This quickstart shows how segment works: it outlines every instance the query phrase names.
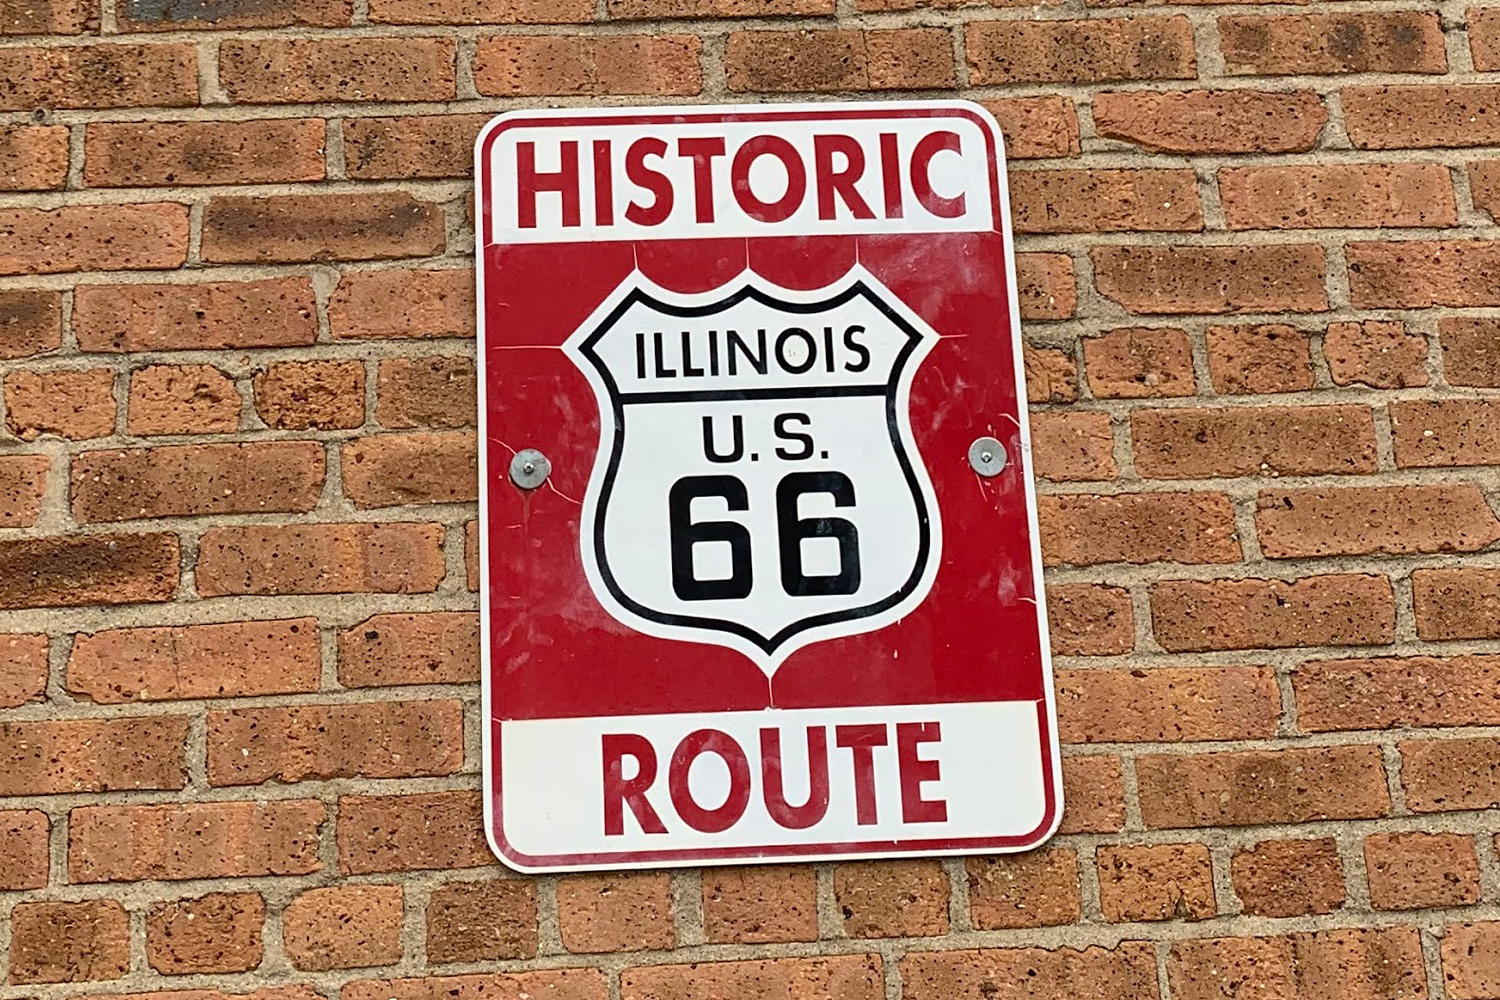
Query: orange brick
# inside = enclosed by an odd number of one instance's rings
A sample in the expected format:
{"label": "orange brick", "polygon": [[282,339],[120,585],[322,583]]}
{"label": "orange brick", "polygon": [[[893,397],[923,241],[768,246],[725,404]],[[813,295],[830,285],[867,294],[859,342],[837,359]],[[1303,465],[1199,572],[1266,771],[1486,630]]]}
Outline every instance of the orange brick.
{"label": "orange brick", "polygon": [[1444,979],[1445,995],[1453,1000],[1482,1000],[1500,990],[1500,923],[1492,922],[1449,924],[1443,932],[1440,951]]}
{"label": "orange brick", "polygon": [[207,774],[213,785],[258,785],[274,779],[283,783],[351,777],[387,778],[447,775],[456,772],[463,764],[463,708],[459,701],[436,700],[240,709],[207,713]]}
{"label": "orange brick", "polygon": [[37,810],[0,810],[0,890],[11,891],[31,890],[45,888],[49,879],[49,824],[46,814]]}
{"label": "orange brick", "polygon": [[114,373],[111,369],[97,368],[84,370],[16,371],[5,377],[6,424],[11,433],[30,442],[43,435],[54,435],[77,440],[112,435],[115,425]]}
{"label": "orange brick", "polygon": [[1243,903],[1243,913],[1257,916],[1280,917],[1330,913],[1344,905],[1345,895],[1342,865],[1335,841],[1331,837],[1313,840],[1270,840],[1236,851],[1231,862],[1231,877],[1235,892]]}
{"label": "orange brick", "polygon": [[45,634],[0,634],[0,708],[12,708],[44,698],[49,669],[48,662],[49,639]]}
{"label": "orange brick", "polygon": [[1419,813],[1497,808],[1500,804],[1500,740],[1476,738],[1472,739],[1418,740],[1399,743],[1402,761],[1402,779],[1408,809]]}
{"label": "orange brick", "polygon": [[429,256],[443,252],[446,238],[441,206],[416,199],[404,192],[366,194],[281,195],[261,197],[214,197],[204,210],[202,259],[217,263],[242,263],[369,260],[387,258]]}
{"label": "orange brick", "polygon": [[538,921],[535,889],[531,880],[449,882],[433,890],[426,909],[426,958],[431,963],[469,962],[532,958],[538,952]]}
{"label": "orange brick", "polygon": [[1069,353],[1061,349],[1041,348],[1026,344],[1023,348],[1027,398],[1031,403],[1058,402],[1071,402],[1076,400],[1078,395],[1077,374],[1077,363]]}
{"label": "orange brick", "polygon": [[1316,820],[1382,817],[1389,811],[1389,798],[1380,749],[1372,746],[1337,746],[1138,757],[1136,766],[1142,816],[1148,828],[1236,826],[1308,822]]}
{"label": "orange brick", "polygon": [[1022,319],[1039,321],[1068,319],[1074,315],[1077,307],[1077,294],[1072,260],[1064,253],[1021,253],[1015,257],[1017,290]]}
{"label": "orange brick", "polygon": [[769,997],[824,997],[842,1000],[878,1000],[885,996],[880,956],[872,954],[712,962],[628,968],[621,973],[621,1000],[662,1000],[666,998]]}
{"label": "orange brick", "polygon": [[476,612],[431,612],[416,614],[378,614],[338,634],[338,681],[347,688],[420,684],[476,683],[479,679],[479,624]]}
{"label": "orange brick", "polygon": [[0,609],[124,604],[169,601],[177,589],[180,558],[179,538],[168,533],[135,533],[114,535],[106,534],[7,540],[0,541]]}
{"label": "orange brick", "polygon": [[1500,324],[1488,317],[1447,317],[1438,321],[1444,375],[1450,385],[1487,388],[1500,387]]}
{"label": "orange brick", "polygon": [[324,177],[325,122],[320,119],[277,119],[260,121],[196,122],[95,123],[88,125],[85,142],[84,180],[90,187],[168,186],[316,181]]}
{"label": "orange brick", "polygon": [[1221,169],[1217,176],[1227,224],[1233,229],[1374,228],[1387,227],[1440,227],[1457,225],[1456,200],[1447,168],[1438,164],[1331,164],[1316,166],[1277,166]]}
{"label": "orange brick", "polygon": [[274,4],[266,4],[252,0],[227,0],[210,3],[163,3],[158,0],[120,0],[115,13],[120,31],[222,30],[244,28],[299,27],[338,27],[350,24],[353,0],[279,0]]}
{"label": "orange brick", "polygon": [[1218,21],[1221,48],[1228,72],[1289,75],[1368,72],[1441,74],[1448,70],[1441,23],[1435,10],[1272,16],[1221,17]]}
{"label": "orange brick", "polygon": [[264,899],[257,893],[216,893],[199,898],[156,904],[148,911],[146,929],[146,955],[151,968],[165,975],[201,974],[243,972],[258,968],[263,956]]}
{"label": "orange brick", "polygon": [[466,583],[467,589],[472,592],[477,592],[479,588],[479,558],[478,553],[479,535],[477,521],[472,520],[465,523],[464,528]]}
{"label": "orange brick", "polygon": [[250,443],[167,446],[117,451],[89,451],[76,456],[71,471],[72,512],[80,522],[108,522],[176,516],[309,511],[317,506],[324,483],[324,452],[317,442],[262,441]]}
{"label": "orange brick", "polygon": [[966,863],[971,922],[978,931],[1073,924],[1081,918],[1081,901],[1076,851],[1070,848],[1050,848],[1020,854],[986,858],[969,858]]}
{"label": "orange brick", "polygon": [[1488,145],[1500,140],[1500,85],[1472,84],[1468,85],[1404,85],[1349,87],[1340,91],[1346,130],[1354,147],[1370,149],[1451,147]]}
{"label": "orange brick", "polygon": [[1049,629],[1053,654],[1058,655],[1112,655],[1130,652],[1134,644],[1133,616],[1130,595],[1125,589],[1096,584],[1083,583],[1051,586],[1047,590]]}
{"label": "orange brick", "polygon": [[1237,89],[1171,91],[1105,92],[1094,95],[1092,109],[1096,134],[1102,137],[1134,143],[1151,150],[1175,153],[1278,153],[1310,151],[1330,116],[1319,95],[1308,91],[1274,92]]}
{"label": "orange brick", "polygon": [[[61,346],[62,295],[55,291],[16,289],[0,290],[0,359],[6,360],[30,356],[56,349]],[[75,327],[77,314],[76,295],[75,291]]]}
{"label": "orange brick", "polygon": [[1210,918],[1217,914],[1209,851],[1203,844],[1158,844],[1137,846],[1101,846],[1096,851],[1101,911],[1106,920],[1117,922],[1180,919],[1197,920]]}
{"label": "orange brick", "polygon": [[675,940],[670,879],[665,872],[633,872],[613,874],[568,876],[559,880],[556,889],[561,941],[570,952],[590,953],[672,948]]}
{"label": "orange brick", "polygon": [[1310,336],[1292,327],[1279,324],[1229,326],[1211,325],[1206,330],[1210,378],[1216,391],[1227,394],[1287,392],[1312,389],[1315,383],[1311,358]]}
{"label": "orange brick", "polygon": [[438,115],[380,118],[371,117],[347,118],[342,121],[346,173],[349,177],[364,180],[468,177],[472,174],[474,163],[474,143],[481,128],[493,116],[480,115]]}
{"label": "orange brick", "polygon": [[1397,388],[1426,385],[1428,378],[1425,368],[1428,352],[1427,337],[1416,331],[1407,331],[1402,321],[1368,321],[1330,323],[1324,338],[1323,349],[1332,380],[1338,385],[1364,384],[1376,388]]}
{"label": "orange brick", "polygon": [[1454,568],[1450,569],[1417,569],[1412,574],[1413,600],[1419,636],[1426,640],[1471,639],[1500,637],[1500,619],[1496,613],[1500,608],[1500,570],[1477,568]]}
{"label": "orange brick", "polygon": [[378,368],[376,418],[381,425],[391,428],[452,428],[472,426],[476,423],[477,391],[475,364],[471,358],[435,356],[382,360]]}
{"label": "orange brick", "polygon": [[21,902],[11,911],[10,980],[11,984],[53,983],[122,979],[130,970],[130,918],[122,905],[114,899],[95,899],[81,902]]}
{"label": "orange brick", "polygon": [[[187,206],[173,203],[108,205],[70,205],[52,209],[14,208],[0,210],[0,276],[90,271],[175,269],[186,261],[189,222]],[[7,50],[0,50],[0,65]]]}
{"label": "orange brick", "polygon": [[1149,942],[1124,941],[1112,949],[1094,946],[1079,950],[1068,948],[1002,948],[960,951],[910,952],[900,962],[904,1000],[951,1000],[958,997],[990,997],[996,1000],[1075,1000],[1079,998],[1109,998],[1113,1000],[1156,1000],[1160,995],[1153,949]]}
{"label": "orange brick", "polygon": [[1222,477],[1373,473],[1377,467],[1373,417],[1368,407],[1353,405],[1325,406],[1140,409],[1133,411],[1131,427],[1137,472],[1145,477],[1166,479]]}
{"label": "orange brick", "polygon": [[1371,905],[1377,910],[1400,910],[1469,905],[1479,902],[1481,896],[1480,875],[1473,837],[1457,834],[1402,833],[1371,835],[1364,840],[1364,851]]}
{"label": "orange brick", "polygon": [[944,88],[955,86],[951,34],[941,28],[906,28],[881,30],[743,31],[730,34],[724,58],[729,86],[732,91],[779,92]]}
{"label": "orange brick", "polygon": [[592,0],[371,0],[369,14],[371,22],[378,23],[435,24],[440,25],[466,24],[490,24],[587,23],[594,19],[595,6]]}
{"label": "orange brick", "polygon": [[347,874],[434,869],[468,868],[494,864],[494,857],[485,841],[481,797],[478,791],[451,791],[405,795],[340,797],[337,839],[340,869]]}
{"label": "orange brick", "polygon": [[1414,927],[1337,929],[1263,938],[1214,938],[1174,942],[1166,964],[1174,1000],[1221,1000],[1227,983],[1244,997],[1311,997],[1340,996],[1355,1000],[1398,997],[1425,1000],[1427,994],[1419,931]]}
{"label": "orange brick", "polygon": [[1259,579],[1171,580],[1154,584],[1151,589],[1153,632],[1164,649],[1174,652],[1329,645],[1371,645],[1392,643],[1394,636],[1394,600],[1389,579],[1368,573],[1310,577],[1292,581]]}
{"label": "orange brick", "polygon": [[708,869],[702,873],[702,905],[705,936],[709,943],[747,944],[777,942],[814,941],[818,938],[816,871],[809,865],[775,865]]}
{"label": "orange brick", "polygon": [[329,303],[330,332],[335,340],[471,337],[475,334],[475,283],[473,269],[444,269],[434,270],[345,271]]}
{"label": "orange brick", "polygon": [[1325,257],[1322,247],[1308,244],[1216,246],[1096,246],[1090,252],[1099,293],[1133,313],[1206,314],[1241,312],[1317,312],[1329,307],[1324,280]]}
{"label": "orange brick", "polygon": [[1068,756],[1063,758],[1064,815],[1058,832],[1062,834],[1116,832],[1123,828],[1125,820],[1125,805],[1121,762],[1117,756],[1100,755],[1096,756]]}
{"label": "orange brick", "polygon": [[946,934],[949,928],[948,908],[950,889],[947,875],[940,862],[922,859],[847,863],[836,866],[833,874],[835,898],[842,913],[845,933],[851,938],[932,936]]}
{"label": "orange brick", "polygon": [[255,375],[253,383],[256,411],[269,427],[279,430],[340,429],[357,427],[364,423],[364,365],[356,360],[277,361]]}
{"label": "orange brick", "polygon": [[1267,667],[1177,667],[1125,670],[1058,670],[1055,679],[1060,739],[1065,743],[1198,741],[1266,738],[1275,736],[1281,708],[1274,672]]}
{"label": "orange brick", "polygon": [[[33,526],[39,517],[41,503],[46,487],[46,478],[51,461],[44,455],[0,455],[0,528],[18,528]],[[5,700],[0,694],[0,704]]]}
{"label": "orange brick", "polygon": [[188,44],[91,44],[76,46],[36,47],[7,47],[0,51],[0,77],[9,84],[0,95],[0,111],[29,111],[39,108],[73,108],[190,107],[199,102],[196,49]]}
{"label": "orange brick", "polygon": [[1491,398],[1471,398],[1467,399],[1409,400],[1391,402],[1389,410],[1395,441],[1395,457],[1398,465],[1404,467],[1433,467],[1490,465],[1500,461],[1500,409]]}
{"label": "orange brick", "polygon": [[327,816],[324,805],[314,800],[278,800],[265,802],[224,802],[147,805],[83,806],[70,811],[68,829],[68,880],[74,884],[155,879],[173,880],[306,874],[318,871],[319,831]]}
{"label": "orange brick", "polygon": [[39,191],[60,189],[65,185],[68,169],[68,129],[64,126],[11,125],[0,127],[0,191]]}
{"label": "orange brick", "polygon": [[1049,95],[1034,97],[1012,97],[984,100],[980,102],[995,117],[1004,137],[1007,159],[1047,158],[1077,156],[1080,152],[1079,128],[1072,99],[1064,96]]}
{"label": "orange brick", "polygon": [[233,432],[238,429],[242,400],[232,380],[222,372],[208,365],[154,365],[134,371],[130,378],[130,393],[127,406],[127,428],[130,434],[139,436]]}
{"label": "orange brick", "polygon": [[498,35],[479,39],[474,60],[474,83],[479,93],[489,96],[596,95],[697,95],[703,84],[699,58],[702,42],[693,35],[656,35],[569,36],[565,35]]}
{"label": "orange brick", "polygon": [[832,15],[835,10],[834,0],[607,0],[608,13],[612,19],[753,17],[803,15]]}
{"label": "orange brick", "polygon": [[1500,538],[1500,524],[1475,484],[1454,484],[1262,491],[1257,502],[1256,528],[1264,554],[1273,559],[1315,556],[1480,551]]}
{"label": "orange brick", "polygon": [[1059,169],[1012,171],[1008,177],[1014,232],[1046,234],[1146,231],[1198,231],[1204,227],[1194,173],[1190,170],[1166,169]]}
{"label": "orange brick", "polygon": [[1114,479],[1118,475],[1113,453],[1114,444],[1109,415],[1101,412],[1079,411],[1075,412],[1043,412],[1030,415],[1030,426],[1035,474],[1040,478],[1060,482]]}
{"label": "orange brick", "polygon": [[534,997],[549,1000],[608,1000],[610,995],[604,973],[598,969],[577,968],[571,969],[389,980],[369,980],[350,983],[340,990],[341,1000],[476,1000],[483,997],[498,1000],[529,1000]]}
{"label": "orange brick", "polygon": [[1091,391],[1096,398],[1146,398],[1192,396],[1196,390],[1191,344],[1185,331],[1175,328],[1128,327],[1111,330],[1082,341],[1086,375]]}
{"label": "orange brick", "polygon": [[966,49],[971,83],[980,86],[1011,83],[1083,83],[1122,80],[1192,79],[1198,74],[1191,23],[1183,16],[1167,17],[1101,18],[1082,20],[1039,20],[971,21],[966,27]]}
{"label": "orange brick", "polygon": [[92,0],[36,0],[24,5],[8,5],[0,14],[0,35],[69,34],[80,34],[86,29],[98,30],[98,5]]}
{"label": "orange brick", "polygon": [[219,49],[219,82],[235,103],[282,103],[452,100],[456,94],[454,41],[450,39],[402,36],[394,38],[292,38],[228,39]]}
{"label": "orange brick", "polygon": [[477,435],[472,431],[448,431],[426,433],[388,434],[359,438],[344,444],[340,450],[345,494],[360,508],[368,508],[437,503],[472,502],[478,498]]}
{"label": "orange brick", "polygon": [[1500,264],[1500,241],[1456,240],[1349,243],[1345,246],[1351,303],[1359,309],[1487,306],[1500,305],[1500,294],[1489,277]]}
{"label": "orange brick", "polygon": [[1091,565],[1114,562],[1145,563],[1159,562],[1208,563],[1238,562],[1242,552],[1236,534],[1233,506],[1224,493],[1157,493],[1094,495],[1048,495],[1037,498],[1038,525],[1044,565]]}
{"label": "orange brick", "polygon": [[1485,160],[1471,163],[1468,168],[1471,195],[1475,208],[1486,213],[1493,219],[1500,217],[1500,160]]}
{"label": "orange brick", "polygon": [[[142,789],[180,789],[185,785],[188,720],[181,716],[155,716],[151,717],[14,722],[0,725],[0,796],[39,795]],[[82,747],[90,748],[88,754],[80,753]]]}
{"label": "orange brick", "polygon": [[418,593],[434,591],[446,572],[441,549],[443,532],[440,525],[416,523],[362,523],[211,528],[202,535],[196,573],[199,594],[218,597],[229,594]]}
{"label": "orange brick", "polygon": [[1308,661],[1292,672],[1300,728],[1310,732],[1408,727],[1500,725],[1500,704],[1491,696],[1500,680],[1500,657],[1485,655],[1447,657],[1415,657]]}
{"label": "orange brick", "polygon": [[93,352],[220,349],[308,345],[317,337],[316,304],[309,279],[294,277],[238,282],[183,284],[89,285],[76,288],[72,321],[81,349]]}
{"label": "orange brick", "polygon": [[317,691],[320,683],[320,653],[316,619],[300,618],[278,621],[125,628],[76,635],[67,666],[67,690],[76,697],[103,704],[184,699],[257,696]]}
{"label": "orange brick", "polygon": [[403,891],[400,886],[355,885],[316,888],[303,892],[288,904],[282,915],[283,946],[293,965],[304,972],[397,964],[402,958]]}

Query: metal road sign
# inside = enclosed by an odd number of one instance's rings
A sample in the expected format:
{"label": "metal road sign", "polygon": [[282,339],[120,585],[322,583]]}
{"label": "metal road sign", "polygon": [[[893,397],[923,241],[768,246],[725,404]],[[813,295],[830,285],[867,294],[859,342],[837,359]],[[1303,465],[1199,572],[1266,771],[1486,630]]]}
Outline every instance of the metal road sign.
{"label": "metal road sign", "polygon": [[993,119],[969,102],[896,102],[791,106],[523,111],[495,118],[476,143],[482,513],[481,518],[486,826],[497,855],[523,871],[1008,851],[1035,847],[1055,830],[1062,808],[1002,143]]}

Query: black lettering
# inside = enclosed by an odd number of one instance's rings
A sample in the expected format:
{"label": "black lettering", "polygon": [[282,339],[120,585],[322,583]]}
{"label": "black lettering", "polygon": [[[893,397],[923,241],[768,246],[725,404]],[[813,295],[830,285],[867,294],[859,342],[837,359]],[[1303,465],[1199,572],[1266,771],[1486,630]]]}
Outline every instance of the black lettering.
{"label": "black lettering", "polygon": [[794,422],[800,423],[803,427],[811,427],[810,417],[806,413],[794,412],[781,414],[775,417],[773,425],[775,435],[780,440],[799,443],[802,447],[801,452],[793,452],[779,446],[775,450],[779,458],[789,461],[800,461],[811,457],[814,450],[813,436],[788,429],[787,424]]}
{"label": "black lettering", "polygon": [[764,375],[768,373],[767,357],[766,330],[762,329],[758,331],[757,348],[753,353],[750,347],[737,331],[726,329],[728,356],[728,375],[733,376],[738,374],[736,354],[742,355],[751,368],[759,374]]}
{"label": "black lettering", "polygon": [[871,357],[870,351],[857,339],[855,335],[864,333],[866,328],[861,325],[851,325],[844,332],[843,338],[845,347],[860,356],[858,363],[852,363],[846,362],[844,366],[847,371],[854,372],[861,372],[869,368]]}
{"label": "black lettering", "polygon": [[[801,374],[812,368],[816,361],[817,347],[815,338],[805,329],[791,327],[781,332],[776,339],[775,350],[777,361],[783,369],[793,374]],[[797,339],[804,344],[806,349],[806,358],[801,364],[794,364],[787,356],[788,340]]]}
{"label": "black lettering", "polygon": [[702,417],[702,430],[704,454],[709,461],[715,463],[731,463],[739,460],[744,455],[743,422],[741,415],[737,414],[731,416],[732,434],[732,449],[728,455],[722,455],[716,451],[712,416],[706,415]]}

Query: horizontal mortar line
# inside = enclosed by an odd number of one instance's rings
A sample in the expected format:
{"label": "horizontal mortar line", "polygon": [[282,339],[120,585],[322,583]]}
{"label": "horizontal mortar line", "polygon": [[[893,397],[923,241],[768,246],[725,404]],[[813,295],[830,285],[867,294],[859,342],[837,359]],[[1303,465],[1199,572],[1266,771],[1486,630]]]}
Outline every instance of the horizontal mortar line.
{"label": "horizontal mortar line", "polygon": [[7,709],[0,717],[0,726],[23,722],[42,722],[154,717],[206,712],[222,713],[251,712],[269,709],[400,704],[459,701],[478,706],[480,694],[479,681],[465,683],[327,688],[315,691],[282,692],[240,696],[186,697],[178,699],[133,699],[115,703],[91,702],[79,695],[70,700],[53,699]]}
{"label": "horizontal mortar line", "polygon": [[[0,628],[9,633],[45,633],[58,636],[97,632],[138,625],[172,627],[199,624],[221,624],[245,621],[274,621],[317,616],[322,627],[343,628],[355,626],[378,614],[412,614],[447,611],[478,611],[478,595],[468,593],[408,595],[342,593],[329,595],[236,596],[167,602],[157,605],[124,605],[77,608],[39,607],[0,612]],[[361,607],[352,613],[348,607],[354,597]]]}
{"label": "horizontal mortar line", "polygon": [[1489,639],[1473,640],[1399,640],[1390,646],[1374,647],[1380,651],[1373,656],[1349,654],[1348,647],[1312,646],[1254,650],[1217,650],[1193,653],[1169,653],[1144,650],[1104,656],[1056,655],[1052,657],[1054,670],[1105,669],[1121,669],[1136,666],[1146,669],[1178,667],[1280,666],[1294,669],[1304,664],[1351,660],[1432,658],[1437,659],[1485,655],[1498,655],[1493,641]]}
{"label": "horizontal mortar line", "polygon": [[[124,269],[112,271],[75,271],[0,276],[0,288],[36,288],[65,291],[84,285],[162,284],[187,286],[210,282],[259,280],[294,277],[309,278],[331,273],[336,278],[345,273],[417,269],[443,270],[447,269],[472,270],[475,256],[470,252],[458,257],[441,256],[343,261],[300,261],[257,263],[206,263],[164,269]],[[402,343],[426,338],[414,337],[367,338]],[[224,350],[245,350],[249,348],[224,348]]]}
{"label": "horizontal mortar line", "polygon": [[1222,563],[1108,563],[1048,566],[1050,583],[1099,581],[1085,578],[1110,573],[1109,582],[1116,585],[1141,585],[1177,581],[1242,580],[1274,580],[1289,582],[1309,576],[1392,575],[1408,576],[1412,571],[1431,569],[1500,569],[1500,551],[1492,550],[1478,553],[1430,553],[1389,558],[1387,562],[1375,563],[1372,557],[1362,555],[1294,558],[1270,560],[1238,560]]}
{"label": "horizontal mortar line", "polygon": [[459,773],[445,776],[420,776],[393,778],[350,777],[285,784],[278,782],[244,786],[206,786],[202,788],[152,789],[126,789],[107,791],[78,791],[0,796],[0,808],[12,809],[34,802],[55,801],[58,809],[71,809],[83,806],[171,805],[190,805],[250,801],[258,803],[357,796],[389,797],[395,795],[480,790],[479,774]]}
{"label": "horizontal mortar line", "polygon": [[[1405,468],[1388,472],[1358,476],[1317,476],[1247,477],[1228,479],[1165,480],[1151,479],[1094,481],[1083,484],[1039,480],[1034,488],[1039,496],[1074,496],[1097,497],[1135,496],[1144,494],[1223,493],[1235,499],[1254,501],[1263,494],[1297,490],[1313,490],[1337,492],[1387,487],[1394,489],[1441,486],[1494,488],[1493,474],[1478,470],[1467,478],[1462,468],[1427,469]],[[1428,552],[1412,552],[1398,555],[1443,554]],[[1387,553],[1370,552],[1372,556],[1392,555]]]}
{"label": "horizontal mortar line", "polygon": [[430,180],[370,181],[321,179],[316,181],[255,184],[239,184],[144,187],[96,187],[33,193],[12,193],[0,196],[0,211],[137,205],[180,204],[206,204],[214,198],[263,198],[293,196],[318,196],[396,194],[433,195],[442,201],[428,201],[434,204],[465,198],[472,192],[473,184],[468,180]]}

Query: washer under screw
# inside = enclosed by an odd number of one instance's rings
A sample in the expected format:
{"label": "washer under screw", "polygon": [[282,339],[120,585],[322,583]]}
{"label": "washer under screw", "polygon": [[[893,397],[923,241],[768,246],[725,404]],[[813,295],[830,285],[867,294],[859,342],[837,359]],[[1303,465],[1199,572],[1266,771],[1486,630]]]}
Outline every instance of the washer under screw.
{"label": "washer under screw", "polygon": [[551,465],[546,456],[539,451],[528,448],[516,453],[510,462],[509,473],[511,481],[518,487],[524,490],[535,490],[545,482],[551,472]]}
{"label": "washer under screw", "polygon": [[968,452],[968,460],[975,473],[987,478],[993,478],[1006,468],[1007,458],[1003,445],[993,437],[986,436],[976,439],[971,445]]}

